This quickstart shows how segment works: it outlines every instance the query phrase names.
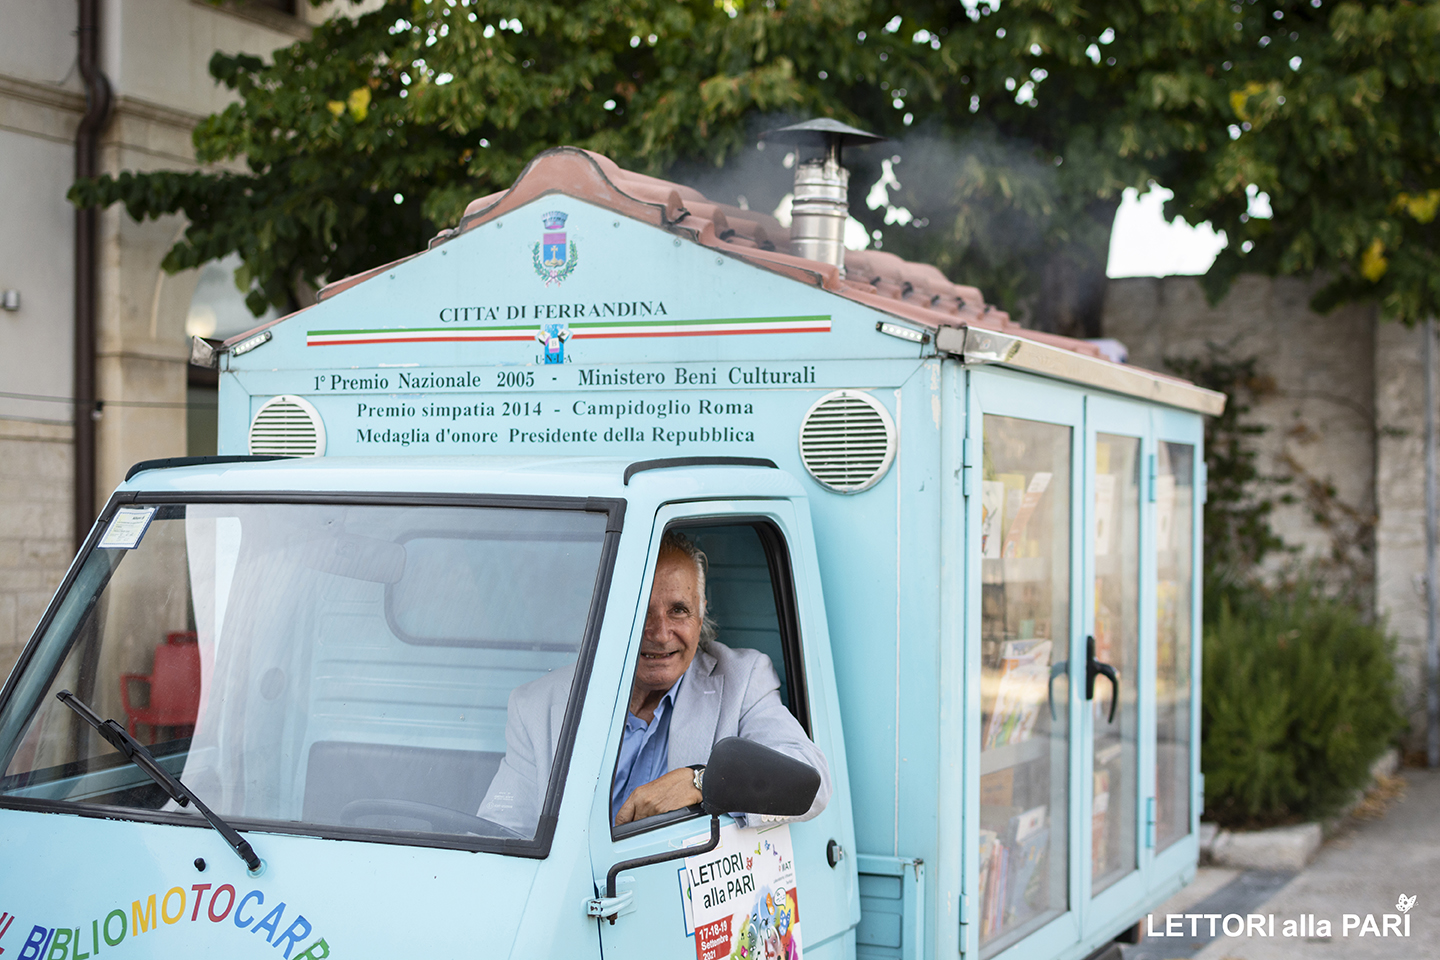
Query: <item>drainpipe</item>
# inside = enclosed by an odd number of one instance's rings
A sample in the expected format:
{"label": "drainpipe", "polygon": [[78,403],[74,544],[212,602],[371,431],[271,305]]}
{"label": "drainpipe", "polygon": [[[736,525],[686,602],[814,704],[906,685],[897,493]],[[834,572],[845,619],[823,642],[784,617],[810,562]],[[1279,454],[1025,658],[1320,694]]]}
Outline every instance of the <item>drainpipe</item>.
{"label": "drainpipe", "polygon": [[1435,321],[1432,316],[1425,323],[1423,359],[1425,366],[1425,495],[1427,634],[1426,669],[1427,703],[1427,761],[1430,768],[1440,767],[1440,632],[1437,623],[1437,587],[1437,501],[1436,455],[1437,451],[1435,340]]}
{"label": "drainpipe", "polygon": [[[75,216],[74,281],[74,483],[73,533],[76,551],[83,543],[96,517],[96,421],[99,415],[96,393],[97,228],[99,212],[95,207],[77,208]],[[78,0],[78,66],[86,89],[86,108],[75,137],[75,178],[89,178],[97,175],[99,137],[110,117],[113,89],[99,66],[99,0]]]}

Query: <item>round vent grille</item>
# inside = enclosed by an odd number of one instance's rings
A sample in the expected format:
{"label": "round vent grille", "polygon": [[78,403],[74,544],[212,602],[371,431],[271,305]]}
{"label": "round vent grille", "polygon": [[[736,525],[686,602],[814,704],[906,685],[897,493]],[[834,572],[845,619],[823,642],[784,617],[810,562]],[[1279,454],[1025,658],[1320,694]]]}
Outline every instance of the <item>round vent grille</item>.
{"label": "round vent grille", "polygon": [[298,396],[282,395],[271,398],[260,407],[250,425],[248,442],[251,455],[323,456],[326,445],[326,436],[323,423],[316,409],[306,400]]}
{"label": "round vent grille", "polygon": [[894,457],[896,436],[893,420],[884,406],[867,393],[853,390],[839,390],[826,395],[813,405],[802,420],[799,436],[801,458],[808,472],[822,485],[837,492],[849,494],[863,491],[877,483],[887,471]]}

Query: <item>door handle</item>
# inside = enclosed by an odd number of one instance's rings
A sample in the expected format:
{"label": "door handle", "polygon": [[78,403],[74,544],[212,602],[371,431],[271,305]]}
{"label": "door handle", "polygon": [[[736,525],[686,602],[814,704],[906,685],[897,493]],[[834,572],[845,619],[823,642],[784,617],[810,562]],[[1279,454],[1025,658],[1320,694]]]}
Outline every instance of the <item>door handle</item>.
{"label": "door handle", "polygon": [[1086,692],[1086,700],[1093,700],[1095,693],[1095,683],[1097,676],[1104,676],[1110,681],[1112,688],[1112,694],[1111,705],[1107,722],[1113,724],[1116,709],[1118,705],[1119,693],[1118,675],[1113,666],[1095,659],[1096,640],[1091,635],[1087,639]]}
{"label": "door handle", "polygon": [[1047,696],[1050,715],[1053,723],[1057,720],[1053,692],[1053,682],[1058,677],[1064,678],[1068,673],[1068,661],[1061,661],[1052,665],[1047,683]]}

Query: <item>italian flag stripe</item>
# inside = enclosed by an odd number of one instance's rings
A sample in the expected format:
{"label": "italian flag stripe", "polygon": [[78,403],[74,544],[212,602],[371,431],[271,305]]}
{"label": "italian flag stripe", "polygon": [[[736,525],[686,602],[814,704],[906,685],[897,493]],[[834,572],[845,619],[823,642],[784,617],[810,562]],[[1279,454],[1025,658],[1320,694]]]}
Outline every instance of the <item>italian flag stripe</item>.
{"label": "italian flag stripe", "polygon": [[[831,330],[831,318],[827,316],[803,316],[742,319],[674,320],[615,322],[579,322],[567,324],[573,338],[619,338],[742,335],[790,333],[825,333]],[[535,325],[479,328],[409,328],[354,330],[312,330],[307,332],[307,346],[394,343],[523,341],[534,339],[541,328]]]}

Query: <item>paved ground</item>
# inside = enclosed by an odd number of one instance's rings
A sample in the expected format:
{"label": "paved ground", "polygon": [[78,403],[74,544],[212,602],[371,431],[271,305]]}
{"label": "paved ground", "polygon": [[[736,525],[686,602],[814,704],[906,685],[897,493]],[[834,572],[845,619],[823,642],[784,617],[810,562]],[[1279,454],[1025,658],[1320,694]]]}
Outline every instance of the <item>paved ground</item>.
{"label": "paved ground", "polygon": [[[1437,960],[1440,956],[1440,771],[1406,769],[1402,774],[1406,783],[1405,797],[1392,805],[1381,820],[1351,822],[1326,844],[1313,864],[1298,875],[1202,868],[1194,882],[1156,913],[1155,924],[1160,929],[1164,913],[1259,914],[1275,916],[1275,936],[1208,937],[1207,920],[1199,924],[1201,936],[1151,941],[1124,950],[1126,960],[1381,960]],[[1410,937],[1384,936],[1385,915],[1402,916],[1396,902],[1401,895],[1417,897],[1409,912]],[[1285,921],[1312,914],[1317,928],[1293,937],[1283,937]],[[1358,924],[1346,934],[1343,926],[1345,914],[1357,916]],[[1330,936],[1321,936],[1320,920],[1330,920]],[[1374,915],[1375,933],[1364,926],[1366,915]]]}
{"label": "paved ground", "polygon": [[[1295,877],[1293,872],[1247,871],[1208,867],[1198,869],[1196,879],[1154,914],[1154,929],[1165,930],[1167,915],[1197,914],[1202,915],[1244,915],[1261,911],[1262,907]],[[1217,937],[1210,936],[1209,920],[1197,920],[1193,926],[1187,921],[1181,921],[1183,938],[1155,938],[1136,946],[1122,947],[1124,960],[1184,960],[1195,956]]]}

